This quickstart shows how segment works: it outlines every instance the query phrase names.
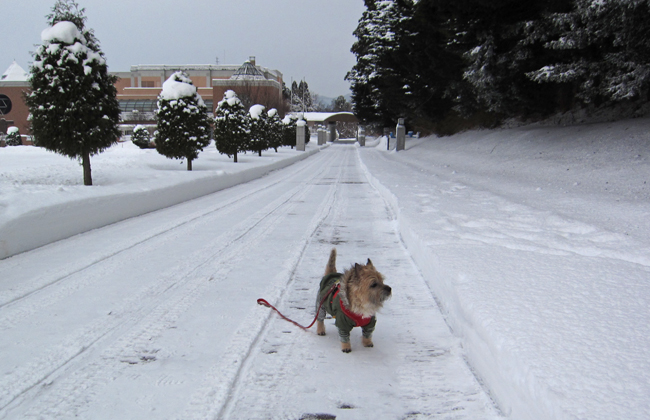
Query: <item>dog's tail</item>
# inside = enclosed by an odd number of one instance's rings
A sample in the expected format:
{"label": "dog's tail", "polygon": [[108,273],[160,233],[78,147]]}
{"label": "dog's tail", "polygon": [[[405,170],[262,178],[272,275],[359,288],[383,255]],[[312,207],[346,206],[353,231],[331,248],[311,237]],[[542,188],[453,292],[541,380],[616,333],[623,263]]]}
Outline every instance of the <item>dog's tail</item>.
{"label": "dog's tail", "polygon": [[335,247],[331,251],[324,275],[326,276],[330,274],[337,273],[336,266],[336,262],[337,252]]}

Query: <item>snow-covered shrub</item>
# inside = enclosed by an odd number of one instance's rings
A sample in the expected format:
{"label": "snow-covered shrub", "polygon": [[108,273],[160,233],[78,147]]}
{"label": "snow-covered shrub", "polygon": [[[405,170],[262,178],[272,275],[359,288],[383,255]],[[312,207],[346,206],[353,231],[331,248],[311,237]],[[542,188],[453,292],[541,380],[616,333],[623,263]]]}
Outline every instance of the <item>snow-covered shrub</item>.
{"label": "snow-covered shrub", "polygon": [[210,127],[207,109],[200,95],[187,74],[179,71],[171,75],[168,80],[164,82],[163,87],[158,99],[158,108],[156,112],[158,127],[155,136],[156,149],[160,154],[173,159],[187,159],[187,169],[192,171],[192,161],[198,157],[198,153],[210,143]]}
{"label": "snow-covered shrub", "polygon": [[5,139],[7,147],[8,146],[18,146],[22,145],[22,140],[19,131],[18,127],[16,127],[12,126],[7,129],[7,135]]}
{"label": "snow-covered shrub", "polygon": [[151,135],[147,129],[147,128],[141,125],[137,125],[134,129],[131,138],[133,143],[142,149],[151,148]]}
{"label": "snow-covered shrub", "polygon": [[234,162],[237,162],[237,153],[248,150],[248,142],[250,135],[249,116],[241,102],[234,91],[229,90],[224,93],[224,99],[219,102],[215,112],[215,118],[214,137],[217,150],[222,154],[234,157]]}

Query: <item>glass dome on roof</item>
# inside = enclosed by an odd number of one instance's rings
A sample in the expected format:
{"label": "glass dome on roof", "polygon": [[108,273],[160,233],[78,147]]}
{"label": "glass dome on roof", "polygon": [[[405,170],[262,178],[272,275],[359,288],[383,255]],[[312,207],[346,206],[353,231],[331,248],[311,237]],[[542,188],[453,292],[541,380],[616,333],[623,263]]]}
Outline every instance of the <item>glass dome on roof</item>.
{"label": "glass dome on roof", "polygon": [[246,61],[230,78],[236,80],[264,80],[266,79],[262,72],[255,67],[250,61]]}

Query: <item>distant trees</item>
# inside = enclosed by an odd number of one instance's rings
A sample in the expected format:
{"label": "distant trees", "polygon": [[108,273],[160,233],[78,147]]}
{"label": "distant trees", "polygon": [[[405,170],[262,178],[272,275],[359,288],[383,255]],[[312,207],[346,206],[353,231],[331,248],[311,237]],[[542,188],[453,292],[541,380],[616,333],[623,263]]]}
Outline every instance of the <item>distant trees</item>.
{"label": "distant trees", "polygon": [[290,112],[308,112],[315,111],[316,106],[315,95],[310,92],[308,83],[303,80],[299,82],[293,81],[290,91],[285,92],[285,97],[288,97],[290,104]]}
{"label": "distant trees", "polygon": [[198,157],[198,153],[210,143],[210,122],[205,104],[187,74],[180,72],[176,72],[164,83],[158,99],[158,108],[156,112],[158,128],[155,134],[156,149],[160,154],[173,159],[187,159],[187,171],[192,171],[192,161]]}
{"label": "distant trees", "polygon": [[542,0],[532,3],[519,0],[395,0],[389,1],[365,0],[366,9],[354,34],[358,38],[352,49],[358,60],[346,77],[351,83],[355,113],[365,122],[393,125],[398,117],[406,117],[411,123],[433,129],[445,120],[460,118],[497,122],[504,118],[540,118],[550,114],[578,108],[610,106],[623,103],[640,105],[647,102],[650,85],[650,0]]}
{"label": "distant trees", "polygon": [[47,149],[74,159],[80,159],[83,167],[84,185],[92,185],[90,157],[101,152],[117,142],[119,135],[118,125],[120,112],[116,97],[115,76],[109,74],[106,61],[92,30],[85,27],[85,10],[72,0],[57,0],[48,19],[50,27],[43,31],[41,35],[43,44],[37,48],[30,71],[30,93],[24,97],[31,113],[31,129],[36,143]]}

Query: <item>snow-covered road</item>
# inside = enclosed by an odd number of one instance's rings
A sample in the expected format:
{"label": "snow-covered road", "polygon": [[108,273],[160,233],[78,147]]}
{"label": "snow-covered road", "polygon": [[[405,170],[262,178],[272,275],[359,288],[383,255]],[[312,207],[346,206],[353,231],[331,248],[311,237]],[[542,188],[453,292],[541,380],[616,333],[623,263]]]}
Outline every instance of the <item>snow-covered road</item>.
{"label": "snow-covered road", "polygon": [[[501,418],[492,402],[469,369],[459,342],[450,332],[425,281],[401,242],[393,211],[366,177],[355,146],[335,145],[306,160],[252,182],[96,230],[0,261],[0,352],[3,358],[0,376],[0,418],[184,419],[199,418],[255,419],[260,418],[425,418],[484,419]],[[255,303],[261,296],[301,323],[311,322],[316,288],[332,246],[338,247],[338,270],[370,257],[394,291],[379,317],[372,349],[360,346],[360,331],[352,332],[353,353],[342,354],[331,319],[326,338],[300,330]]]}

